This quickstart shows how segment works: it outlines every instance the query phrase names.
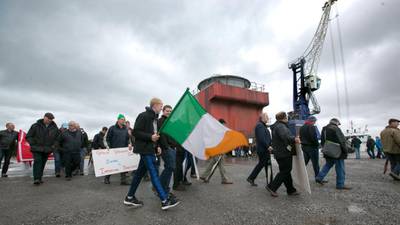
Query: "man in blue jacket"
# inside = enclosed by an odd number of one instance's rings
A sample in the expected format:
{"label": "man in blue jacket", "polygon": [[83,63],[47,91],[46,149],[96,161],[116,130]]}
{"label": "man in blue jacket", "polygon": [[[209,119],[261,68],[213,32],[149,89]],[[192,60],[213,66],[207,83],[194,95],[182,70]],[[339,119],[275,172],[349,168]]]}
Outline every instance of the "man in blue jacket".
{"label": "man in blue jacket", "polygon": [[255,129],[255,134],[257,154],[259,159],[259,161],[247,179],[247,180],[251,185],[252,186],[256,186],[258,185],[254,182],[256,178],[262,169],[264,168],[265,170],[267,182],[268,184],[268,166],[270,163],[270,152],[268,151],[272,150],[271,145],[271,135],[266,124],[269,120],[268,114],[264,112],[264,113],[261,114],[260,119],[257,123]]}

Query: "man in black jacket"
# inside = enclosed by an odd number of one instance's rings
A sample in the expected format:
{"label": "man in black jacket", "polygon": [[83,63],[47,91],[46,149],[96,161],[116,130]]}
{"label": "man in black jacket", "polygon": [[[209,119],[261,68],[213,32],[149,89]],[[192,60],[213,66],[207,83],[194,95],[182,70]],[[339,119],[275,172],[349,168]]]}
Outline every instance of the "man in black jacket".
{"label": "man in black jacket", "polygon": [[[161,174],[160,176],[160,180],[161,184],[166,192],[169,193],[170,189],[170,184],[171,178],[175,170],[176,166],[176,148],[175,150],[176,145],[174,140],[166,134],[160,134],[160,136],[159,143],[162,150],[162,152],[161,156],[164,162],[164,169]],[[172,111],[172,107],[169,105],[165,105],[162,110],[163,114],[159,120],[158,121],[158,131],[161,128],[167,118],[168,118]]]}
{"label": "man in black jacket", "polygon": [[108,129],[107,127],[103,127],[101,131],[97,134],[94,136],[92,144],[92,149],[106,149],[106,146],[104,144],[104,138],[106,133]]}
{"label": "man in black jacket", "polygon": [[152,184],[156,191],[161,201],[161,206],[162,210],[166,210],[179,204],[178,200],[172,196],[169,196],[161,184],[157,171],[155,163],[156,161],[156,154],[161,154],[161,149],[158,145],[158,141],[160,137],[158,133],[157,122],[158,114],[161,112],[163,104],[161,100],[157,98],[153,98],[150,102],[150,107],[146,107],[146,111],[139,114],[135,122],[133,133],[135,140],[134,152],[140,155],[140,161],[137,169],[135,173],[128,193],[124,200],[124,204],[130,206],[142,206],[143,202],[139,201],[135,196],[136,191],[142,179],[148,170],[150,175]]}
{"label": "man in black jacket", "polygon": [[326,162],[324,166],[321,170],[316,178],[316,182],[322,185],[324,184],[322,181],[332,167],[335,165],[336,173],[336,189],[341,190],[350,190],[351,188],[345,185],[345,169],[344,160],[347,159],[348,152],[346,144],[345,136],[344,135],[339,127],[340,123],[338,119],[334,118],[330,120],[329,124],[322,129],[321,136],[321,145],[324,146],[327,141],[333,142],[339,144],[341,149],[341,154],[338,159],[327,157],[329,156],[324,155]]}
{"label": "man in black jacket", "polygon": [[4,156],[4,162],[1,173],[1,177],[8,177],[7,172],[9,167],[10,161],[12,154],[16,149],[18,138],[18,132],[14,131],[15,127],[13,123],[7,123],[6,126],[6,130],[4,130],[0,131],[0,166],[1,168],[1,163]]}
{"label": "man in black jacket", "polygon": [[315,116],[310,116],[305,122],[305,124],[301,127],[299,132],[300,136],[302,149],[306,166],[310,160],[311,159],[312,164],[314,172],[314,177],[316,177],[319,173],[320,168],[319,165],[319,145],[317,133],[317,128],[315,124],[317,120]]}
{"label": "man in black jacket", "polygon": [[45,113],[44,118],[39,120],[31,126],[26,136],[27,141],[30,145],[31,151],[33,154],[34,162],[33,169],[33,173],[34,185],[39,185],[44,182],[42,179],[44,170],[49,154],[55,150],[55,141],[59,134],[59,131],[56,124],[53,120],[54,120],[54,115],[51,113]]}
{"label": "man in black jacket", "polygon": [[299,194],[295,188],[294,188],[291,174],[292,166],[292,153],[295,149],[294,144],[300,144],[300,138],[292,135],[289,129],[288,124],[288,118],[286,112],[279,112],[276,116],[277,122],[271,126],[272,132],[272,143],[273,153],[276,160],[279,166],[279,172],[271,183],[266,186],[266,189],[270,192],[272,197],[278,197],[278,194],[276,192],[283,182],[287,190],[287,195],[297,195]]}
{"label": "man in black jacket", "polygon": [[271,143],[271,135],[266,124],[269,120],[268,114],[266,113],[262,113],[258,122],[255,128],[255,134],[257,153],[259,160],[258,164],[255,167],[247,179],[248,182],[253,186],[257,186],[257,185],[254,181],[260,172],[264,167],[265,170],[267,183],[269,182],[268,179],[268,166],[270,163],[270,150],[272,150]]}
{"label": "man in black jacket", "polygon": [[368,136],[367,142],[366,144],[367,150],[368,156],[369,154],[370,159],[375,159],[375,143],[374,139],[370,136]]}
{"label": "man in black jacket", "polygon": [[[129,135],[128,130],[125,125],[125,116],[121,114],[119,114],[115,125],[110,127],[106,135],[106,142],[108,146],[108,148],[123,148],[128,147],[130,150],[132,147]],[[128,180],[127,182],[126,172],[122,172],[124,173],[120,173],[121,179],[120,185],[129,185]],[[110,184],[110,176],[112,175],[106,175],[104,181],[105,184]]]}
{"label": "man in black jacket", "polygon": [[72,173],[75,169],[79,169],[80,164],[81,160],[81,149],[85,143],[84,138],[78,127],[77,123],[71,120],[68,124],[68,129],[61,133],[57,139],[57,144],[60,150],[63,154],[64,161],[65,165],[65,176],[68,181],[72,179]]}

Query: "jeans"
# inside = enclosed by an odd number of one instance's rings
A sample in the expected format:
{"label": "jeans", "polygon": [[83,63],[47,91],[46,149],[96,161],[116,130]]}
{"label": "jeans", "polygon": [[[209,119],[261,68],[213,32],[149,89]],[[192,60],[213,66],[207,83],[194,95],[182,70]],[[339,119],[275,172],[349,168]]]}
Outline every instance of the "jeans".
{"label": "jeans", "polygon": [[33,166],[33,175],[34,181],[43,179],[42,178],[44,169],[50,153],[40,152],[33,152],[34,163]]}
{"label": "jeans", "polygon": [[277,160],[279,167],[279,172],[275,177],[273,181],[268,186],[272,191],[276,192],[283,182],[287,190],[288,195],[297,191],[294,187],[292,178],[291,174],[292,166],[292,157],[288,157],[288,158],[277,159]]}
{"label": "jeans", "polygon": [[394,154],[388,153],[386,154],[390,162],[391,168],[391,172],[396,173],[394,174],[400,175],[400,154]]}
{"label": "jeans", "polygon": [[319,173],[320,168],[319,163],[319,151],[318,147],[315,147],[302,145],[302,147],[305,163],[306,167],[311,158],[311,160],[314,172],[315,178]]}
{"label": "jeans", "polygon": [[4,162],[1,173],[2,175],[7,173],[9,166],[11,158],[12,153],[10,149],[0,149],[0,166],[1,168],[1,163],[3,159],[4,156]]}
{"label": "jeans", "polygon": [[171,179],[176,167],[176,150],[172,148],[169,148],[163,151],[161,156],[164,162],[164,169],[161,174],[160,176],[160,180],[161,184],[165,191],[169,192],[170,187],[169,189]]}
{"label": "jeans", "polygon": [[270,154],[269,154],[266,149],[265,151],[257,151],[257,153],[259,161],[257,165],[256,165],[251,173],[248,178],[249,180],[253,180],[253,182],[264,167],[265,171],[267,184],[269,182],[268,179],[268,164],[270,161]]}
{"label": "jeans", "polygon": [[367,152],[370,158],[375,159],[375,157],[374,148],[369,148],[368,147]]}
{"label": "jeans", "polygon": [[79,169],[81,173],[84,173],[84,168],[85,158],[87,151],[87,149],[85,148],[81,148],[80,153],[81,160],[80,161]]}
{"label": "jeans", "polygon": [[62,153],[58,151],[54,151],[53,154],[54,158],[54,162],[55,172],[56,174],[60,174],[62,166],[63,168],[64,166],[63,159],[62,155],[61,157]]}
{"label": "jeans", "polygon": [[333,166],[335,165],[336,175],[336,187],[338,188],[342,188],[344,187],[345,179],[345,167],[344,160],[342,159],[326,159],[326,163],[316,178],[317,181],[323,181],[323,180]]}
{"label": "jeans", "polygon": [[377,147],[377,158],[381,158],[382,159],[386,158],[384,153],[382,149],[382,148]]}
{"label": "jeans", "polygon": [[134,197],[137,189],[142,179],[148,170],[150,175],[152,184],[153,186],[156,190],[161,201],[163,201],[167,200],[167,194],[162,186],[159,178],[157,174],[156,167],[155,162],[156,164],[156,156],[153,154],[140,154],[140,161],[137,169],[133,176],[131,185],[129,190],[127,196],[132,197]]}
{"label": "jeans", "polygon": [[360,155],[360,147],[354,147],[355,149],[356,159],[360,159],[361,158]]}

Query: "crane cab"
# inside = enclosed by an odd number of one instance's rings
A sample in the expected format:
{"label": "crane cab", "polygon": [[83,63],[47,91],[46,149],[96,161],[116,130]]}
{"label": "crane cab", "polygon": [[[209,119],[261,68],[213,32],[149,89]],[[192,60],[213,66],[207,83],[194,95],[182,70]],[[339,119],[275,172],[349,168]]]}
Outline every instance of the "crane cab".
{"label": "crane cab", "polygon": [[311,91],[315,91],[319,89],[321,84],[321,80],[318,76],[314,75],[309,75],[305,77],[305,86],[309,88],[310,88]]}

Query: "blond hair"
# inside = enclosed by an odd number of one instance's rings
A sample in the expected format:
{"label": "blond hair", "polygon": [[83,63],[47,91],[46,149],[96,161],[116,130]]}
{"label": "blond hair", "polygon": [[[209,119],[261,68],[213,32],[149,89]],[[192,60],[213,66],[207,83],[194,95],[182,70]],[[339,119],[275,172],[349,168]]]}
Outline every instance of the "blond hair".
{"label": "blond hair", "polygon": [[163,103],[161,99],[155,97],[151,99],[150,102],[150,107],[152,107],[156,104],[162,104]]}

